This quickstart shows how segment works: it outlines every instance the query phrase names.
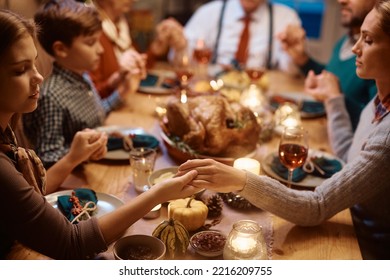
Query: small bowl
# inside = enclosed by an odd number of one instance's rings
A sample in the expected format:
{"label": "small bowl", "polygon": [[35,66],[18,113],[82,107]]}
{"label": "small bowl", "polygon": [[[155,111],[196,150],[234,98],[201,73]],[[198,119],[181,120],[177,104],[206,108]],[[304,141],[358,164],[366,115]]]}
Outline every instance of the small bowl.
{"label": "small bowl", "polygon": [[[166,168],[156,170],[150,174],[148,178],[148,182],[149,186],[153,186],[155,184],[163,181],[167,179],[171,178],[177,173],[179,166],[174,166]],[[206,189],[200,189],[195,195],[198,199],[201,197],[205,190]]]}
{"label": "small bowl", "polygon": [[174,176],[177,172],[179,167],[177,166],[174,166],[166,168],[156,170],[151,173],[148,178],[148,182],[150,186],[156,185],[155,184],[170,178],[174,177]]}
{"label": "small bowl", "polygon": [[210,257],[214,257],[222,255],[223,251],[226,241],[226,236],[219,231],[205,230],[207,231],[202,231],[195,234],[190,238],[190,244],[193,249],[199,254],[203,256]]}
{"label": "small bowl", "polygon": [[115,259],[120,260],[159,260],[163,259],[166,251],[166,247],[164,243],[159,239],[155,237],[148,235],[132,235],[121,238],[117,241],[114,246],[113,250]]}

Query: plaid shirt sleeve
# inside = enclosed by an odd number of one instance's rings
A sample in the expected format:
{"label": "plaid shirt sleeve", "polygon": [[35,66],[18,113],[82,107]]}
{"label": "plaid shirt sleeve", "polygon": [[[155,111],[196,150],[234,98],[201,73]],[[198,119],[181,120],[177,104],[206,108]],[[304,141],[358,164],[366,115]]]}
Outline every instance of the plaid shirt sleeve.
{"label": "plaid shirt sleeve", "polygon": [[34,145],[36,150],[44,165],[47,168],[60,159],[69,151],[69,145],[65,139],[66,134],[63,130],[64,113],[62,109],[55,100],[49,96],[44,96],[39,102],[38,108],[33,112],[24,116],[23,119],[25,132],[30,140]]}

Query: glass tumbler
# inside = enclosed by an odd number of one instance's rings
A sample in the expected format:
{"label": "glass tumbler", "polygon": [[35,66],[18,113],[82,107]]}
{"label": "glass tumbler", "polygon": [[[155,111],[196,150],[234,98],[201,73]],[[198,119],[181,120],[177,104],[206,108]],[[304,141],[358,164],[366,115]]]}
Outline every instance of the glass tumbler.
{"label": "glass tumbler", "polygon": [[135,148],[130,151],[130,163],[132,170],[133,185],[136,191],[140,193],[148,190],[150,187],[148,184],[148,177],[153,171],[156,159],[156,153],[155,149],[143,147],[138,147],[140,148]]}

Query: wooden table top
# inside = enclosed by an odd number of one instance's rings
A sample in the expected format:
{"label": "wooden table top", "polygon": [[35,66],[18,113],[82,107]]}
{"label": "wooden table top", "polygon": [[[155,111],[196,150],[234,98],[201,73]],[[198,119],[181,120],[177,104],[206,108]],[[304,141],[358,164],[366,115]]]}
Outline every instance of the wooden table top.
{"label": "wooden table top", "polygon": [[[311,227],[300,227],[278,217],[260,210],[251,210],[249,214],[236,212],[229,210],[233,217],[244,219],[250,217],[254,219],[269,219],[270,234],[272,238],[272,259],[290,260],[355,259],[362,259],[352,222],[350,213],[348,209],[341,212],[319,226]],[[131,167],[127,161],[114,161],[104,160],[99,162],[90,162],[74,171],[64,184],[62,189],[70,189],[81,186],[93,188],[95,191],[112,194],[126,202],[131,200],[136,194],[129,182]],[[135,93],[129,97],[127,106],[110,114],[107,119],[106,125],[116,125],[137,128],[141,128],[160,139],[158,120],[155,113],[156,104],[163,102],[168,96],[155,94]],[[322,150],[330,153],[326,128],[326,117],[315,118],[303,120],[303,125],[310,133],[310,147]],[[290,77],[278,72],[270,72],[269,76],[271,92],[302,92],[303,79]],[[151,220],[142,219],[131,226],[126,234],[145,233],[150,234],[153,228],[166,217],[166,210],[164,210],[159,218]],[[46,257],[20,246],[16,246],[9,256],[10,259],[46,259]],[[279,136],[274,136],[271,140],[259,146],[254,157],[261,162],[268,153],[276,150],[279,140]],[[161,144],[161,151],[157,159],[155,169],[177,165],[169,156],[163,144]],[[231,227],[231,220],[227,219],[217,228],[228,233]],[[189,250],[187,259],[195,259],[200,258]]]}

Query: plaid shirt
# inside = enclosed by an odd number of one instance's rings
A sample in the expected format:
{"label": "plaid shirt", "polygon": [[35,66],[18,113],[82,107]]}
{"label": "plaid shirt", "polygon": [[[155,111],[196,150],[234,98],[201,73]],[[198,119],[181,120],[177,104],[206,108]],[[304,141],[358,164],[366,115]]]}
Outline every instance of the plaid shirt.
{"label": "plaid shirt", "polygon": [[390,96],[389,96],[382,101],[379,99],[378,95],[377,95],[374,101],[375,107],[375,117],[373,121],[374,122],[378,122],[386,116],[390,111]]}
{"label": "plaid shirt", "polygon": [[38,103],[38,107],[34,112],[23,115],[23,120],[24,132],[34,147],[46,168],[60,159],[68,152],[75,133],[86,128],[94,128],[102,125],[107,114],[112,110],[119,106],[121,102],[117,93],[104,100],[101,100],[88,74],[82,76],[61,67],[54,62],[53,73],[44,83],[41,90],[41,95]]}

